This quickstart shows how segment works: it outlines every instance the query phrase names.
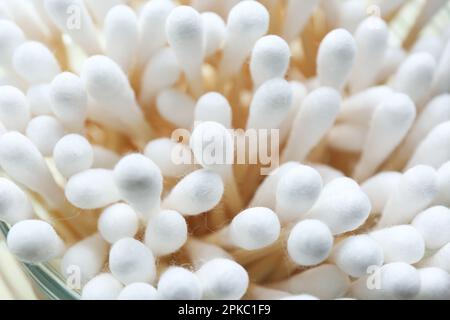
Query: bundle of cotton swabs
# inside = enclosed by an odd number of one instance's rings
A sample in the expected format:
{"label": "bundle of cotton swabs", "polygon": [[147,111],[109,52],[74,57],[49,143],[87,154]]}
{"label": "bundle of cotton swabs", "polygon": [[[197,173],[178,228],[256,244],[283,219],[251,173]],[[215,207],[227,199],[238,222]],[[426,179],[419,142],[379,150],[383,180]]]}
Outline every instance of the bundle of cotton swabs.
{"label": "bundle of cotton swabs", "polygon": [[[48,263],[57,267],[71,289],[88,299],[450,299],[450,31],[435,34],[419,32],[448,1],[423,1],[419,13],[402,44],[395,43],[389,24],[409,1],[371,1],[370,11],[366,1],[272,0],[251,1],[163,0],[141,1],[109,0],[3,0],[0,4],[0,168],[0,217],[10,228],[6,238],[9,251],[26,264]],[[263,163],[213,163],[202,158],[211,141],[221,141],[221,153],[233,154],[237,144],[229,128],[267,133],[269,140],[279,139],[280,166],[262,176]],[[178,141],[171,135],[180,128],[189,138]],[[174,150],[195,162],[176,162]],[[250,150],[246,156],[258,155],[258,150]]]}

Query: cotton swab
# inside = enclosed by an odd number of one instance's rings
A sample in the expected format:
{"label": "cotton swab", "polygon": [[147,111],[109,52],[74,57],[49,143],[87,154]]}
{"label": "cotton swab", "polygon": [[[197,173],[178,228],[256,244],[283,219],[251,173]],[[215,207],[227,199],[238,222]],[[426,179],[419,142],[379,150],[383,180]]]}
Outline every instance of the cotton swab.
{"label": "cotton swab", "polygon": [[438,173],[438,195],[435,197],[434,204],[439,204],[444,205],[448,207],[450,207],[450,161],[444,164],[439,168]]}
{"label": "cotton swab", "polygon": [[289,0],[286,7],[282,33],[284,38],[289,42],[295,39],[301,32],[310,17],[317,6],[319,2],[318,0],[311,0],[303,1]]}
{"label": "cotton swab", "polygon": [[436,63],[433,57],[429,53],[420,52],[411,55],[401,64],[392,81],[392,86],[394,90],[407,94],[416,103],[420,102],[423,99],[430,89],[436,67]]}
{"label": "cotton swab", "polygon": [[142,243],[132,238],[122,238],[116,242],[111,248],[109,255],[109,267],[112,273],[118,280],[127,285],[136,282],[146,282],[150,283],[153,282],[156,276],[156,269],[154,256],[150,250]]}
{"label": "cotton swab", "polygon": [[396,262],[383,265],[377,272],[376,276],[379,280],[375,280],[373,284],[374,288],[368,288],[368,277],[362,277],[353,283],[350,290],[350,295],[359,299],[395,299],[402,300],[415,298],[418,294],[420,290],[420,275],[417,269],[410,265],[402,262]]}
{"label": "cotton swab", "polygon": [[23,220],[31,219],[34,215],[32,206],[30,201],[24,191],[18,186],[14,183],[8,179],[0,177],[0,220],[12,225]]}
{"label": "cotton swab", "polygon": [[418,213],[427,207],[433,200],[437,194],[437,175],[434,169],[428,166],[420,165],[412,168],[405,172],[399,180],[397,186],[394,190],[384,208],[378,224],[381,227],[405,223],[409,223],[414,217]]}
{"label": "cotton swab", "polygon": [[268,31],[270,18],[267,10],[261,3],[254,1],[241,1],[234,6],[230,11],[228,15],[227,26],[224,43],[222,60],[220,62],[219,71],[223,79],[227,79],[239,72],[256,41]]}
{"label": "cotton swab", "polygon": [[351,124],[337,124],[332,128],[327,136],[327,141],[329,146],[334,149],[340,151],[354,153],[359,153],[364,149],[365,142],[367,135],[367,130],[364,126]]}
{"label": "cotton swab", "polygon": [[343,271],[350,276],[357,278],[368,274],[370,268],[377,267],[381,267],[384,261],[384,255],[382,247],[368,235],[363,234],[359,235],[351,236],[339,242],[333,249],[330,259],[332,261]]}
{"label": "cotton swab", "polygon": [[177,251],[186,243],[188,236],[188,230],[186,222],[183,216],[175,210],[162,210],[151,218],[148,222],[145,234],[145,243],[152,251],[154,255],[159,256],[167,255]]}
{"label": "cotton swab", "polygon": [[225,37],[226,29],[225,23],[220,16],[213,12],[201,12],[201,17],[203,24],[204,33],[205,49],[205,57],[211,56],[221,49]]}
{"label": "cotton swab", "polygon": [[36,146],[44,157],[52,156],[53,149],[56,144],[64,135],[64,128],[60,122],[55,118],[51,116],[46,115],[42,115],[33,118],[28,124],[26,130],[26,135]]}
{"label": "cotton swab", "polygon": [[309,266],[316,265],[324,261],[330,253],[333,245],[333,236],[326,224],[318,220],[308,219],[299,222],[294,226],[289,235],[287,242],[287,248],[289,256],[296,264],[303,266]]}
{"label": "cotton swab", "polygon": [[423,237],[427,248],[433,250],[438,249],[442,247],[446,244],[450,242],[450,236],[447,231],[450,225],[450,209],[443,206],[434,206],[418,214],[410,224],[418,230]]}
{"label": "cotton swab", "polygon": [[164,300],[200,300],[202,296],[202,287],[199,279],[196,274],[182,267],[169,267],[161,276],[158,283],[157,291],[160,298]]}
{"label": "cotton swab", "polygon": [[28,2],[20,1],[12,1],[14,2],[7,1],[5,3],[11,18],[18,22],[17,23],[23,30],[27,37],[34,40],[43,41],[48,41],[50,36],[49,30],[46,27],[34,9],[32,4]]}
{"label": "cotton swab", "polygon": [[408,225],[397,225],[395,226],[377,230],[370,233],[370,237],[376,241],[383,249],[384,255],[384,259],[386,263],[395,262],[403,262],[413,264],[419,261],[423,258],[425,250],[425,244],[424,239],[419,231],[412,226]]}
{"label": "cotton swab", "polygon": [[420,290],[416,298],[416,299],[421,300],[446,300],[450,299],[450,277],[449,273],[439,268],[425,268],[419,269],[420,281]]}
{"label": "cotton swab", "polygon": [[356,30],[354,35],[357,49],[355,61],[349,80],[349,84],[352,92],[357,92],[368,87],[373,84],[379,67],[383,61],[388,42],[389,32],[387,25],[382,19],[373,16],[367,18],[361,22]]}
{"label": "cotton swab", "polygon": [[450,43],[447,44],[442,53],[437,65],[430,91],[430,94],[438,94],[445,93],[450,91],[450,84],[449,86],[450,80]]}
{"label": "cotton swab", "polygon": [[58,118],[68,130],[78,132],[82,131],[86,117],[87,111],[87,95],[86,90],[79,77],[69,72],[64,72],[57,75],[52,81],[50,87],[50,92],[51,110]]}
{"label": "cotton swab", "polygon": [[205,263],[201,267],[196,273],[201,283],[203,291],[202,299],[213,300],[238,300],[244,295],[247,290],[249,283],[249,278],[246,270],[240,265],[232,260],[220,258],[216,258]]}
{"label": "cotton swab", "polygon": [[418,146],[406,166],[407,169],[421,164],[431,166],[436,169],[446,162],[450,160],[450,120],[440,124],[433,129]]}
{"label": "cotton swab", "polygon": [[93,16],[93,20],[95,21],[98,26],[102,26],[107,15],[110,10],[111,9],[115,6],[117,6],[126,3],[126,1],[124,0],[104,0],[102,1],[96,1],[92,2],[90,1],[86,3],[86,5],[89,10],[89,11]]}
{"label": "cotton swab", "polygon": [[295,160],[302,162],[307,156],[315,145],[319,142],[334,123],[340,107],[341,97],[337,91],[328,87],[322,87],[310,92],[303,102],[300,110],[294,120],[293,126],[285,148],[282,155],[282,161]]}
{"label": "cotton swab", "polygon": [[194,116],[195,101],[188,95],[176,89],[166,89],[159,93],[156,99],[156,106],[158,111],[163,118],[170,122],[174,125],[181,128],[190,128],[193,122]]}
{"label": "cotton swab", "polygon": [[5,19],[1,19],[0,22],[0,65],[8,70],[12,70],[12,59],[15,49],[25,41],[25,36],[21,28],[19,28],[14,22]]}
{"label": "cotton swab", "polygon": [[437,61],[439,61],[439,59],[444,49],[445,45],[445,44],[440,37],[436,36],[421,36],[423,37],[419,38],[411,49],[412,54],[413,53],[422,52],[427,52],[431,54],[435,59]]}
{"label": "cotton swab", "polygon": [[302,165],[299,165],[290,170],[281,177],[276,187],[276,212],[282,222],[285,223],[297,220],[309,210],[314,204],[318,198],[322,189],[322,181],[321,177],[317,171],[310,167]]}
{"label": "cotton swab", "polygon": [[[91,17],[88,12],[83,2],[79,0],[45,0],[45,8],[50,18],[57,27],[64,33],[69,35],[73,41],[79,45],[88,55],[98,54],[101,50],[101,46],[97,37],[97,33]],[[75,7],[77,10],[77,20],[72,19],[68,19],[68,13],[73,12]]]}
{"label": "cotton swab", "polygon": [[128,73],[132,66],[136,54],[139,36],[138,34],[137,17],[134,11],[128,5],[118,5],[111,8],[106,15],[104,22],[105,44],[105,51],[106,55],[113,59],[122,68],[125,73]]}
{"label": "cotton swab", "polygon": [[33,41],[27,41],[16,48],[13,55],[13,65],[14,69],[18,75],[25,79],[28,83],[33,84],[48,82],[52,80],[55,76],[61,72],[59,64],[52,52],[42,43]]}
{"label": "cotton swab", "polygon": [[0,86],[0,120],[7,130],[15,130],[19,131],[24,132],[27,125],[30,119],[30,112],[26,97],[24,95],[20,90],[12,86]]}
{"label": "cotton swab", "polygon": [[231,128],[232,123],[232,114],[231,107],[227,99],[221,94],[217,92],[208,92],[200,97],[197,101],[195,107],[194,118],[196,122],[207,121],[213,121],[221,124],[227,128]]}
{"label": "cotton swab", "polygon": [[33,143],[25,136],[15,131],[11,131],[0,136],[0,165],[7,174],[16,181],[24,185],[33,191],[41,195],[53,209],[64,207],[64,194],[53,178],[42,155]]}
{"label": "cotton swab", "polygon": [[275,78],[267,81],[260,86],[254,95],[249,108],[249,114],[246,127],[248,129],[274,129],[278,128],[287,115],[292,104],[292,89],[290,85],[286,80],[279,78]]}
{"label": "cotton swab", "polygon": [[406,135],[412,125],[416,115],[416,109],[412,100],[406,94],[393,94],[387,101],[379,105],[373,113],[366,141],[359,162],[355,167],[353,175],[356,180],[362,181],[370,177],[389,155],[398,145]]}
{"label": "cotton swab", "polygon": [[385,171],[377,174],[366,180],[361,186],[362,190],[366,193],[370,200],[372,207],[372,213],[381,213],[389,198],[395,189],[400,178],[401,178],[402,174],[398,172],[390,171]]}
{"label": "cotton swab", "polygon": [[62,258],[61,263],[61,273],[67,278],[71,276],[78,275],[80,276],[80,284],[84,284],[93,278],[102,271],[108,252],[108,244],[104,241],[100,235],[96,233],[76,243],[67,249]]}
{"label": "cotton swab", "polygon": [[328,264],[323,264],[321,265],[310,269],[301,273],[294,275],[287,279],[277,283],[275,283],[270,287],[290,292],[294,294],[309,294],[317,297],[321,299],[332,299],[342,297],[348,290],[350,282],[348,276],[346,275],[334,265]]}
{"label": "cotton swab", "polygon": [[200,95],[203,86],[202,82],[201,67],[204,56],[204,52],[203,23],[200,14],[194,9],[188,6],[179,6],[172,10],[168,16],[166,22],[166,34],[168,42],[174,51],[180,66],[183,70],[185,74],[190,87],[194,95]]}
{"label": "cotton swab", "polygon": [[360,1],[356,0],[351,0],[343,2],[339,7],[338,13],[338,25],[352,33],[355,31],[362,20],[366,17],[367,13],[366,4]]}
{"label": "cotton swab", "polygon": [[320,175],[322,179],[323,185],[327,184],[331,181],[337,178],[342,177],[345,175],[340,171],[330,166],[322,164],[314,163],[309,163],[308,165],[317,171]]}
{"label": "cotton swab", "polygon": [[123,286],[114,276],[109,273],[101,273],[89,281],[83,288],[81,295],[81,300],[114,300],[118,297],[122,290]]}
{"label": "cotton swab", "polygon": [[60,255],[64,249],[64,243],[51,225],[46,222],[39,220],[24,220],[13,225],[9,231],[6,239],[9,250],[20,260],[27,263],[35,264],[48,261]]}
{"label": "cotton swab", "polygon": [[368,198],[355,181],[348,178],[337,178],[328,183],[323,189],[318,199],[310,211],[306,215],[307,218],[316,219],[320,220],[326,224],[334,235],[350,231],[355,229],[364,223],[368,216],[371,210],[371,205]]}
{"label": "cotton swab", "polygon": [[255,44],[252,50],[250,61],[250,71],[252,78],[254,88],[258,88],[262,84],[267,81],[274,78],[283,78],[287,71],[291,55],[289,46],[282,38],[275,35],[268,35],[259,39]]}
{"label": "cotton swab", "polygon": [[138,231],[139,227],[139,218],[133,208],[126,204],[122,203],[116,203],[104,209],[98,220],[98,230],[101,236],[108,242],[112,244],[123,238],[134,237]]}
{"label": "cotton swab", "polygon": [[83,209],[94,209],[104,207],[120,200],[119,190],[117,188],[114,181],[113,173],[111,170],[101,169],[88,169],[71,176],[66,185],[65,190],[65,194],[68,201],[76,207]]}
{"label": "cotton swab", "polygon": [[158,300],[159,297],[157,291],[154,287],[147,283],[137,282],[138,283],[133,283],[124,287],[118,296],[116,300]]}
{"label": "cotton swab", "polygon": [[291,107],[288,114],[283,121],[280,127],[280,142],[284,143],[289,135],[292,125],[294,119],[300,108],[303,101],[307,94],[307,90],[305,86],[301,82],[295,81],[289,81],[292,89],[292,102]]}
{"label": "cotton swab", "polygon": [[94,160],[94,153],[92,145],[83,136],[76,134],[68,134],[61,138],[55,145],[53,151],[53,160],[57,169],[64,177],[69,178],[75,174],[91,168]]}
{"label": "cotton swab", "polygon": [[450,272],[450,263],[449,265],[450,259],[450,243],[448,243],[445,245],[437,251],[432,255],[420,261],[419,265],[422,267],[435,267],[440,268],[448,272]]}
{"label": "cotton swab", "polygon": [[174,52],[172,48],[168,47],[164,47],[157,51],[146,65],[141,78],[141,90],[139,98],[140,102],[144,105],[148,105],[151,101],[157,93],[176,84],[181,74],[181,70]]}
{"label": "cotton swab", "polygon": [[42,115],[52,115],[50,96],[50,86],[47,82],[43,84],[34,85],[28,88],[26,95],[28,102],[31,114],[35,116]]}
{"label": "cotton swab", "polygon": [[322,86],[329,86],[339,91],[343,88],[350,74],[355,59],[356,51],[356,44],[351,34],[347,31],[343,29],[335,29],[326,35],[320,44],[317,59],[317,72],[319,81]]}

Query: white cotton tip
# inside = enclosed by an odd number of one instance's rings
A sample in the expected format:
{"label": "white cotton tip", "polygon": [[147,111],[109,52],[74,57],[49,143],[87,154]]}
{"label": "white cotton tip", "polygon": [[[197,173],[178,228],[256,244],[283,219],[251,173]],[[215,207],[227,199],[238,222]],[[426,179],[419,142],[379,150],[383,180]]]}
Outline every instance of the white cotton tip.
{"label": "white cotton tip", "polygon": [[256,42],[251,54],[250,63],[250,72],[252,77],[254,88],[258,88],[262,84],[267,81],[274,78],[284,78],[285,75],[289,66],[290,56],[290,49],[285,40],[278,36],[274,35],[268,35],[261,38]]}
{"label": "white cotton tip", "polygon": [[425,243],[424,238],[417,229],[410,225],[398,225],[395,226],[377,230],[370,233],[370,237],[376,241],[382,248],[384,253],[384,259],[386,263],[395,262],[403,262],[413,264],[419,261],[423,258],[425,251]]}
{"label": "white cotton tip", "polygon": [[115,243],[112,247],[109,254],[109,267],[112,273],[118,280],[127,285],[136,282],[153,282],[156,276],[156,269],[154,256],[150,250],[141,242],[132,238],[123,238]]}
{"label": "white cotton tip", "polygon": [[[150,1],[145,3],[139,15],[138,26],[140,35],[138,55],[138,66],[143,66],[156,51],[165,45],[167,41],[166,34],[166,18],[176,5],[170,0],[157,0],[155,1]],[[148,40],[152,38],[152,42]]]}
{"label": "white cotton tip", "polygon": [[[247,129],[277,129],[288,114],[292,103],[293,94],[291,85],[286,80],[279,78],[275,78],[267,81],[260,86],[254,95],[249,108],[249,114],[247,122]],[[249,3],[253,1],[245,1]]]}
{"label": "white cotton tip", "polygon": [[189,174],[177,183],[168,196],[164,201],[164,205],[168,208],[176,210],[184,215],[197,215],[201,213],[206,212],[214,208],[220,201],[224,191],[224,185],[220,175],[212,171],[205,169],[200,169]]}
{"label": "white cotton tip", "polygon": [[450,242],[450,235],[448,231],[450,228],[450,209],[446,207],[442,206],[434,206],[418,214],[414,219],[411,224],[412,226],[416,228],[423,237],[424,238],[427,249],[435,250],[441,248],[446,244]]}
{"label": "white cotton tip", "polygon": [[308,163],[308,167],[309,166],[316,170],[319,174],[321,176],[323,185],[327,184],[331,181],[337,178],[342,177],[345,175],[340,171],[330,166],[322,164],[314,163]]}
{"label": "white cotton tip", "polygon": [[166,300],[200,300],[202,297],[202,285],[197,275],[186,269],[181,267],[169,267],[161,276],[158,283],[157,291],[161,299]]}
{"label": "white cotton tip", "polygon": [[151,102],[151,99],[159,92],[176,84],[181,74],[181,70],[172,48],[168,47],[164,47],[156,52],[151,58],[149,62],[146,65],[141,80],[141,86],[140,101],[144,104]]}
{"label": "white cotton tip", "polygon": [[385,56],[385,53],[387,48],[389,35],[389,29],[383,19],[375,16],[370,16],[361,22],[355,32],[355,40],[357,49],[355,63],[349,79],[350,87],[353,92],[356,92],[371,86],[374,82],[377,74]]}
{"label": "white cotton tip", "polygon": [[416,298],[420,300],[450,300],[450,274],[444,270],[439,268],[432,268],[427,268],[419,269],[420,279],[420,289],[419,293]]}
{"label": "white cotton tip", "polygon": [[62,191],[53,178],[42,155],[36,147],[26,136],[14,131],[10,131],[0,136],[0,165],[5,172],[14,180],[24,185],[33,191],[39,194],[46,199],[50,206],[54,208],[60,208],[64,201],[64,196]]}
{"label": "white cotton tip", "polygon": [[432,255],[431,256],[424,259],[419,263],[419,266],[424,267],[435,267],[440,268],[450,273],[450,243],[448,243],[438,250]]}
{"label": "white cotton tip", "polygon": [[92,166],[94,168],[98,168],[113,169],[114,167],[120,159],[120,155],[111,150],[99,145],[92,145],[94,158]]}
{"label": "white cotton tip", "polygon": [[425,209],[433,200],[436,196],[438,191],[437,186],[437,174],[435,170],[428,166],[418,165],[405,172],[399,180],[383,210],[381,218],[379,222],[379,226],[387,226],[399,224],[408,223],[414,218],[416,214]]}
{"label": "white cotton tip", "polygon": [[46,115],[42,115],[34,118],[28,123],[26,130],[26,135],[36,146],[44,157],[48,157],[52,155],[53,149],[56,144],[64,135],[64,128],[62,125],[55,117]]}
{"label": "white cotton tip", "polygon": [[227,99],[221,94],[217,92],[210,92],[201,96],[197,101],[195,106],[195,110],[194,117],[195,121],[212,121],[217,122],[221,124],[227,128],[231,128],[232,124],[232,112],[231,107]]}
{"label": "white cotton tip", "polygon": [[124,287],[118,296],[116,300],[159,300],[159,296],[157,291],[152,285],[145,283],[141,282],[137,282],[128,285]]}
{"label": "white cotton tip", "polygon": [[313,219],[317,219],[327,224],[334,235],[354,230],[363,224],[369,215],[371,208],[370,200],[367,196],[361,189],[355,181],[345,177],[337,178],[328,183],[323,189],[321,194],[311,210],[308,212],[307,217]]}
{"label": "white cotton tip", "polygon": [[411,49],[411,53],[425,52],[429,53],[434,57],[436,61],[439,61],[439,59],[444,49],[445,44],[439,36],[421,36],[414,44],[414,45]]}
{"label": "white cotton tip", "polygon": [[55,145],[53,151],[53,158],[55,165],[58,170],[64,177],[69,178],[73,175],[91,168],[94,158],[94,154],[93,147],[85,137],[77,134],[68,134],[61,138]]}
{"label": "white cotton tip", "polygon": [[95,209],[104,207],[120,200],[120,197],[118,189],[115,184],[112,170],[100,169],[88,169],[71,176],[66,185],[65,190],[65,194],[68,201],[75,206],[82,209]]}
{"label": "white cotton tip", "polygon": [[362,181],[373,175],[377,169],[389,156],[401,142],[408,132],[414,121],[416,114],[416,108],[412,100],[406,94],[392,94],[389,99],[378,106],[375,110],[369,125],[369,129],[362,153],[360,159],[355,168],[353,174],[356,180]]}
{"label": "white cotton tip", "polygon": [[160,169],[148,158],[141,154],[134,153],[126,156],[119,161],[114,169],[114,180],[119,191],[120,196],[132,206],[135,210],[146,218],[159,209],[160,199],[163,186],[163,180]]}
{"label": "white cotton tip", "polygon": [[23,262],[35,264],[48,261],[60,255],[64,249],[64,244],[62,240],[51,225],[44,221],[40,220],[24,220],[13,225],[9,231],[6,239],[8,248],[12,254],[16,256],[19,260]]}
{"label": "white cotton tip", "polygon": [[13,59],[13,63],[14,69],[17,73],[20,76],[31,84],[35,84],[45,82],[50,82],[55,76],[61,72],[61,70],[57,60],[50,50],[43,44],[39,42],[29,41],[18,46],[14,52]]}
{"label": "white cotton tip", "polygon": [[111,8],[106,15],[104,23],[105,45],[105,54],[118,63],[126,74],[129,71],[133,64],[137,48],[139,38],[136,14],[133,9],[126,5],[118,5]]}
{"label": "white cotton tip", "polygon": [[450,161],[444,164],[439,168],[438,173],[438,194],[435,199],[434,202],[436,204],[440,204],[445,206],[450,207]]}
{"label": "white cotton tip", "polygon": [[307,0],[305,1],[289,0],[286,7],[282,34],[285,39],[290,42],[299,36],[305,25],[317,6],[319,2],[318,0]]}
{"label": "white cotton tip", "polygon": [[104,241],[100,235],[96,233],[76,243],[67,249],[62,258],[61,263],[61,273],[67,278],[73,277],[75,275],[79,275],[80,284],[84,284],[93,278],[101,272],[104,266],[108,253],[108,244]]}
{"label": "white cotton tip", "polygon": [[410,168],[421,164],[430,166],[436,169],[445,163],[450,160],[450,120],[440,124],[433,128],[430,132],[422,141],[418,146],[407,164],[406,168]]}
{"label": "white cotton tip", "polygon": [[389,198],[395,189],[400,178],[401,178],[402,174],[398,172],[392,171],[388,171],[384,172],[381,172],[373,176],[365,181],[361,186],[362,189],[366,194],[369,198],[372,206],[372,213],[381,213]]}
{"label": "white cotton tip", "polygon": [[450,52],[450,42],[448,42],[442,53],[439,61],[437,65],[431,89],[431,94],[439,94],[446,93],[450,92]]}
{"label": "white cotton tip", "polygon": [[318,198],[322,189],[322,178],[316,170],[308,166],[299,165],[289,171],[281,177],[276,187],[276,211],[280,219],[284,223],[296,220],[308,211],[314,204]]}
{"label": "white cotton tip", "polygon": [[274,243],[279,237],[281,228],[279,220],[276,214],[270,209],[262,207],[255,207],[244,210],[234,217],[229,226],[229,236],[232,243],[238,247],[248,250],[257,250],[268,246]]}
{"label": "white cotton tip", "polygon": [[32,206],[30,201],[24,191],[20,188],[14,183],[8,179],[0,177],[0,220],[5,222],[10,225],[12,225],[23,220],[31,219],[34,215]]}
{"label": "white cotton tip", "polygon": [[98,33],[95,27],[91,17],[82,0],[45,0],[45,9],[49,17],[56,26],[64,33],[69,35],[72,40],[76,43],[89,55],[97,54],[102,51],[97,36]]}
{"label": "white cotton tip", "polygon": [[337,244],[333,250],[331,258],[340,269],[350,276],[358,278],[368,274],[371,268],[375,267],[380,267],[384,261],[384,255],[382,247],[374,240],[369,236],[364,234],[362,235],[357,235],[348,237]]}
{"label": "white cotton tip", "polygon": [[329,228],[322,222],[318,220],[306,219],[308,220],[303,220],[297,223],[291,231],[287,241],[287,248],[289,256],[296,264],[303,266],[309,266],[316,265],[324,261],[330,254],[333,244],[333,236],[331,233]]}
{"label": "white cotton tip", "polygon": [[221,49],[225,36],[226,32],[226,28],[225,23],[221,17],[217,14],[213,12],[202,12],[201,17],[203,23],[205,47],[205,57],[211,56],[219,50]]}
{"label": "white cotton tip", "polygon": [[307,294],[315,296],[320,299],[328,300],[343,297],[349,288],[350,282],[348,276],[337,267],[331,264],[325,264],[312,268],[300,273],[280,282],[273,284],[273,287],[290,292],[294,294]]}
{"label": "white cotton tip", "polygon": [[5,19],[1,19],[0,22],[0,65],[8,69],[12,67],[12,57],[15,49],[25,41],[25,36],[22,30],[12,21]]}
{"label": "white cotton tip", "polygon": [[392,86],[394,90],[407,94],[417,104],[428,92],[431,86],[436,65],[435,59],[428,53],[421,52],[410,55],[400,66],[392,81]]}
{"label": "white cotton tip", "polygon": [[[283,160],[296,160],[302,162],[306,158],[309,153],[319,142],[325,135],[332,126],[339,111],[341,100],[339,92],[334,89],[327,87],[322,87],[310,92],[303,101],[300,109],[294,120],[291,133],[287,142],[283,155]],[[302,140],[297,138],[302,136]]]}
{"label": "white cotton tip", "polygon": [[337,124],[332,128],[327,136],[327,141],[329,146],[334,149],[340,151],[359,154],[364,147],[367,135],[367,128],[359,125],[349,124],[343,123],[345,124]]}
{"label": "white cotton tip", "polygon": [[395,299],[400,300],[413,299],[418,295],[421,285],[420,276],[419,271],[409,264],[402,262],[396,262],[383,265],[382,267],[371,271],[370,275],[361,278],[352,283],[350,291],[350,295],[358,299],[367,300],[372,300],[376,299],[389,300]]}
{"label": "white cotton tip", "polygon": [[190,147],[194,155],[197,162],[201,164],[204,168],[212,170],[219,173],[224,177],[232,174],[231,171],[231,164],[233,163],[234,155],[234,138],[228,129],[219,123],[211,121],[205,121],[197,125],[194,129],[190,138]]}
{"label": "white cotton tip", "polygon": [[300,109],[302,103],[304,99],[307,95],[307,89],[305,85],[298,81],[289,81],[292,89],[292,101],[291,106],[289,112],[283,121],[280,126],[280,142],[284,143],[290,133],[293,121],[296,115]]}
{"label": "white cotton tip", "polygon": [[55,77],[51,83],[50,91],[51,107],[52,112],[56,115],[66,128],[72,131],[81,131],[84,126],[85,118],[86,120],[87,98],[87,93],[81,80],[77,75],[67,72],[63,72]]}
{"label": "white cotton tip", "polygon": [[116,203],[104,209],[99,218],[97,224],[100,235],[108,242],[112,244],[123,238],[131,238],[135,236],[139,228],[139,218],[135,211],[128,205],[123,203]]}
{"label": "white cotton tip", "polygon": [[184,144],[175,142],[169,138],[158,138],[150,141],[146,146],[144,150],[144,155],[149,158],[160,168],[161,172],[164,177],[182,177],[193,171],[194,167],[190,160],[192,159],[192,154],[190,148]]}
{"label": "white cotton tip", "polygon": [[358,0],[350,0],[346,1],[339,5],[337,14],[338,16],[338,25],[352,33],[355,31],[360,23],[368,14],[366,10],[366,4]]}
{"label": "white cotton tip", "polygon": [[28,103],[26,98],[24,94],[18,89],[15,87],[6,85],[4,86],[0,86],[0,121],[2,122],[6,129],[11,130],[24,131],[30,119],[30,112]]}
{"label": "white cotton tip", "polygon": [[26,94],[31,114],[36,116],[41,115],[52,115],[52,105],[50,97],[50,84],[45,83],[43,84],[39,84],[29,87]]}
{"label": "white cotton tip", "polygon": [[367,126],[372,118],[373,113],[380,104],[388,100],[393,93],[393,91],[390,87],[382,85],[383,86],[374,86],[357,93],[345,99],[342,103],[342,107],[338,116],[338,120],[362,126]]}
{"label": "white cotton tip", "polygon": [[186,243],[188,236],[188,231],[187,224],[183,216],[175,210],[162,210],[149,220],[145,233],[145,243],[152,251],[157,256],[164,256],[176,252]]}
{"label": "white cotton tip", "polygon": [[89,281],[83,288],[81,295],[81,300],[116,300],[123,288],[123,286],[114,276],[109,273],[103,273],[96,276]]}
{"label": "white cotton tip", "polygon": [[227,22],[227,26],[222,59],[220,63],[220,72],[224,77],[228,77],[234,75],[239,71],[254,45],[256,41],[264,35],[268,31],[270,18],[267,10],[263,5],[256,1],[240,1],[229,11]]}
{"label": "white cotton tip", "polygon": [[189,6],[179,6],[171,11],[166,21],[166,35],[169,44],[174,51],[180,66],[185,73],[190,85],[194,92],[199,93],[202,87],[201,67],[204,55],[203,22],[200,15],[196,10]]}
{"label": "white cotton tip", "polygon": [[351,34],[347,31],[343,29],[335,29],[327,34],[320,44],[317,59],[317,72],[320,83],[323,86],[330,86],[340,91],[344,86],[349,76],[355,59],[356,49],[356,44]]}
{"label": "white cotton tip", "polygon": [[222,258],[216,258],[205,263],[196,273],[201,282],[203,291],[203,299],[212,300],[239,300],[246,293],[249,283],[249,278],[246,270],[239,264],[231,260]]}
{"label": "white cotton tip", "polygon": [[190,128],[192,125],[194,117],[195,101],[187,94],[176,89],[167,89],[158,94],[156,101],[156,106],[159,113],[163,118],[171,123],[177,127],[182,128]]}
{"label": "white cotton tip", "polygon": [[379,84],[387,81],[395,74],[399,67],[402,63],[407,57],[407,53],[404,49],[399,46],[389,45],[385,53],[385,57],[376,77],[376,80]]}
{"label": "white cotton tip", "polygon": [[96,24],[100,26],[104,24],[104,21],[109,10],[115,6],[121,4],[126,3],[126,1],[124,0],[104,0],[102,1],[88,1],[86,4],[87,8],[88,6],[89,11],[93,16],[93,20],[94,20]]}

